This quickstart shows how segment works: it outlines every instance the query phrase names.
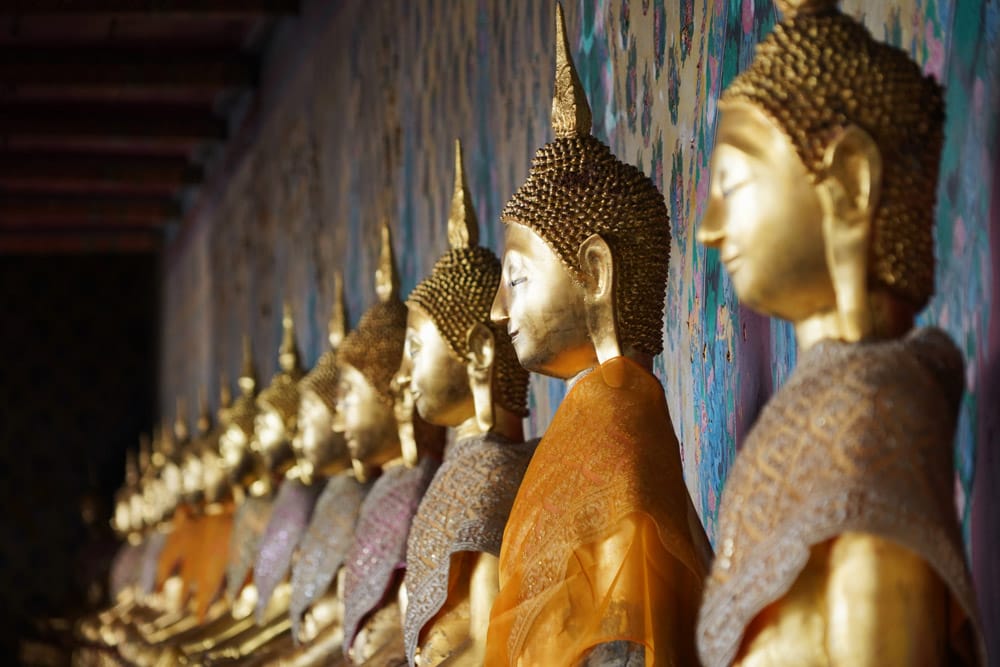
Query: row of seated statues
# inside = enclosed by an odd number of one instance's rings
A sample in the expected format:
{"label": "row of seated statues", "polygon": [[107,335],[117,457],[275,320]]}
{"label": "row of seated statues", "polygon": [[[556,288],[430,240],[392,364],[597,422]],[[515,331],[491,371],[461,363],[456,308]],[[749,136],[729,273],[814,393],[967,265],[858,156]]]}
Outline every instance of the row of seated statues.
{"label": "row of seated statues", "polygon": [[[113,520],[124,541],[112,573],[113,605],[78,622],[76,664],[191,665],[655,665],[758,666],[986,665],[985,648],[953,499],[953,439],[963,382],[963,359],[945,332],[913,325],[933,291],[935,195],[944,121],[942,89],[902,52],[878,42],[832,0],[778,0],[784,17],[721,98],[706,210],[696,229],[699,242],[717,250],[740,300],[756,311],[794,323],[800,357],[793,375],[764,408],[727,476],[714,555],[683,478],[679,443],[651,360],[660,353],[672,228],[662,194],[639,169],[620,160],[592,134],[590,109],[569,53],[561,9],[557,10],[553,140],[537,150],[526,180],[501,211],[507,232],[502,257],[478,243],[478,225],[457,144],[447,252],[403,301],[387,222],[382,225],[374,303],[349,333],[338,279],[326,354],[307,372],[297,351],[292,314],[286,307],[278,372],[259,393],[248,342],[235,400],[222,395],[214,426],[205,401],[192,434],[183,415],[129,462]],[[568,392],[540,441],[524,441],[529,371],[567,381]]]}

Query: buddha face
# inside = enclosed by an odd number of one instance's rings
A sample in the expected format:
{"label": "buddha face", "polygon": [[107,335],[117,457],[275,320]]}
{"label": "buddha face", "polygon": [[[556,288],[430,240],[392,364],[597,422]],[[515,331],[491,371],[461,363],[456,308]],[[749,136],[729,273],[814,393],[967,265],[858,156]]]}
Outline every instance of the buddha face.
{"label": "buddha face", "polygon": [[299,407],[298,424],[298,431],[293,441],[293,445],[297,458],[315,473],[326,475],[332,474],[344,468],[347,462],[347,450],[344,435],[333,431],[333,415],[325,402],[311,389],[306,389],[302,394]]}
{"label": "buddha face", "polygon": [[334,429],[343,433],[352,459],[371,467],[378,467],[400,455],[400,445],[392,407],[386,404],[365,376],[352,365],[343,363],[340,370],[340,382],[338,390],[337,415],[334,421]]}
{"label": "buddha face", "polygon": [[180,499],[183,493],[183,481],[181,469],[181,465],[173,461],[167,461],[164,465],[161,471],[161,479],[163,483],[165,493],[172,503]]}
{"label": "buddha face", "polygon": [[130,499],[133,494],[130,492],[120,494],[115,503],[114,513],[112,519],[112,528],[117,535],[123,535],[131,529]]}
{"label": "buddha face", "polygon": [[507,226],[501,283],[491,311],[493,321],[506,326],[519,361],[526,369],[556,378],[568,379],[598,364],[597,356],[587,328],[584,287],[576,282],[565,265],[543,239],[525,226],[510,222]]}
{"label": "buddha face", "polygon": [[144,496],[142,492],[137,489],[130,494],[128,501],[128,523],[125,529],[138,532],[142,530],[146,524],[148,513]]}
{"label": "buddha face", "polygon": [[[424,419],[433,424],[455,427],[476,414],[465,365],[456,359],[434,321],[419,308],[409,307],[403,365],[400,370],[401,389],[408,384],[415,408]],[[409,370],[408,383],[405,370]]]}
{"label": "buddha face", "polygon": [[193,503],[199,501],[203,496],[205,485],[204,471],[201,456],[195,452],[191,452],[185,456],[181,468],[181,472],[182,494],[185,501],[189,503]]}
{"label": "buddha face", "polygon": [[721,114],[711,166],[711,182],[708,206],[698,232],[698,241],[718,249],[740,300],[759,312],[797,322],[819,312],[835,308],[836,300],[827,264],[823,228],[823,209],[814,183],[788,137],[758,108],[745,102],[729,102],[720,107]]}
{"label": "buddha face", "polygon": [[286,426],[283,418],[277,411],[266,406],[256,416],[254,422],[255,437],[251,444],[262,458],[268,469],[276,470],[289,463],[292,457]]}
{"label": "buddha face", "polygon": [[160,510],[160,491],[161,481],[157,478],[150,478],[143,485],[141,494],[135,494],[133,505],[133,522],[141,520],[144,525],[149,526],[153,526],[161,519]]}
{"label": "buddha face", "polygon": [[225,493],[227,480],[225,471],[221,457],[214,451],[208,449],[202,453],[202,467],[204,486],[204,495],[206,502],[211,503],[220,501]]}
{"label": "buddha face", "polygon": [[220,438],[219,443],[223,469],[232,483],[237,484],[243,483],[246,474],[251,464],[250,456],[249,439],[246,433],[238,426],[234,424],[229,426]]}

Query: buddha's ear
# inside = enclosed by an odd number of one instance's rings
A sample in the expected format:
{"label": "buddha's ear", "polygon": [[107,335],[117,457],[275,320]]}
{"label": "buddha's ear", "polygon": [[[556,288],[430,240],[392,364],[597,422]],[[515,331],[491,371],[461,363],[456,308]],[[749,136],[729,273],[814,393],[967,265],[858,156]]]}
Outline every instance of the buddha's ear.
{"label": "buddha's ear", "polygon": [[469,382],[474,403],[476,419],[482,431],[487,432],[494,426],[493,393],[492,382],[493,378],[496,343],[494,332],[484,323],[478,322],[470,327],[466,334],[468,351],[466,358]]}
{"label": "buddha's ear", "polygon": [[827,264],[836,297],[842,336],[846,341],[857,341],[869,335],[873,329],[867,283],[870,240],[874,217],[879,203],[882,179],[882,161],[879,149],[873,138],[859,126],[849,125],[829,143],[824,154],[824,172],[816,189],[823,209],[823,234],[825,242]]}
{"label": "buddha's ear", "polygon": [[578,260],[584,280],[585,299],[588,330],[600,364],[622,355],[616,318],[614,257],[611,248],[599,234],[593,234],[582,243],[578,251]]}

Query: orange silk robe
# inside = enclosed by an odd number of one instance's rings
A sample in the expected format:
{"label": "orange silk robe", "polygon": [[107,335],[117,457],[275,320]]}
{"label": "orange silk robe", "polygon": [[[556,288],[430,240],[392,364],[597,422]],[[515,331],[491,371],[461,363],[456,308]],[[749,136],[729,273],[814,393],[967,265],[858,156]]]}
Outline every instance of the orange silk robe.
{"label": "orange silk robe", "polygon": [[193,574],[195,591],[195,612],[199,621],[203,620],[211,604],[218,596],[224,587],[229,555],[231,536],[235,511],[233,500],[221,504],[221,512],[204,514],[199,520],[199,537],[198,550],[194,559],[197,564],[196,570]]}
{"label": "orange silk robe", "polygon": [[693,631],[711,550],[684,483],[679,450],[660,383],[649,372],[621,356],[607,362],[577,382],[556,413],[525,474],[504,533],[499,566],[500,590],[493,607],[487,641],[486,665],[569,665],[577,663],[593,646],[616,641],[629,641],[645,647],[646,665],[697,665]]}
{"label": "orange silk robe", "polygon": [[159,590],[167,579],[176,574],[180,576],[183,583],[182,601],[186,603],[192,588],[193,570],[193,557],[198,549],[199,531],[198,518],[189,505],[180,505],[172,517],[172,527],[168,535],[157,564],[156,589]]}
{"label": "orange silk robe", "polygon": [[179,508],[174,517],[173,526],[159,559],[157,571],[157,589],[171,576],[178,573],[183,583],[182,600],[186,603],[190,596],[194,597],[197,618],[202,619],[211,603],[216,597],[225,579],[233,521],[234,504],[230,501],[222,505],[222,511],[218,513],[197,515],[187,506]]}

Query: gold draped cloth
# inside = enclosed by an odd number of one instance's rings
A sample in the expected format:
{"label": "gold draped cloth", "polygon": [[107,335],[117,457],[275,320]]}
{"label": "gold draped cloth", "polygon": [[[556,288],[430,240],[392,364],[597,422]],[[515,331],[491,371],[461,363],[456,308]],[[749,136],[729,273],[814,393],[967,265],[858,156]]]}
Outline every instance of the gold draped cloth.
{"label": "gold draped cloth", "polygon": [[565,398],[531,460],[515,500],[503,538],[499,568],[500,590],[492,610],[486,653],[486,665],[574,665],[591,649],[606,642],[627,641],[645,647],[646,665],[695,665],[694,626],[710,549],[684,483],[679,451],[661,385],[649,372],[622,356],[611,360],[579,380]]}
{"label": "gold draped cloth", "polygon": [[966,563],[953,498],[953,439],[964,381],[962,356],[945,333],[936,329],[921,329],[898,341],[849,344],[825,341],[805,353],[790,380],[766,405],[733,465],[720,505],[718,552],[706,589],[698,625],[698,648],[705,667],[731,665],[747,626],[768,605],[780,599],[790,589],[809,560],[811,548],[846,532],[863,532],[894,541],[923,558],[951,591],[950,634],[954,664],[986,664],[969,570]]}

